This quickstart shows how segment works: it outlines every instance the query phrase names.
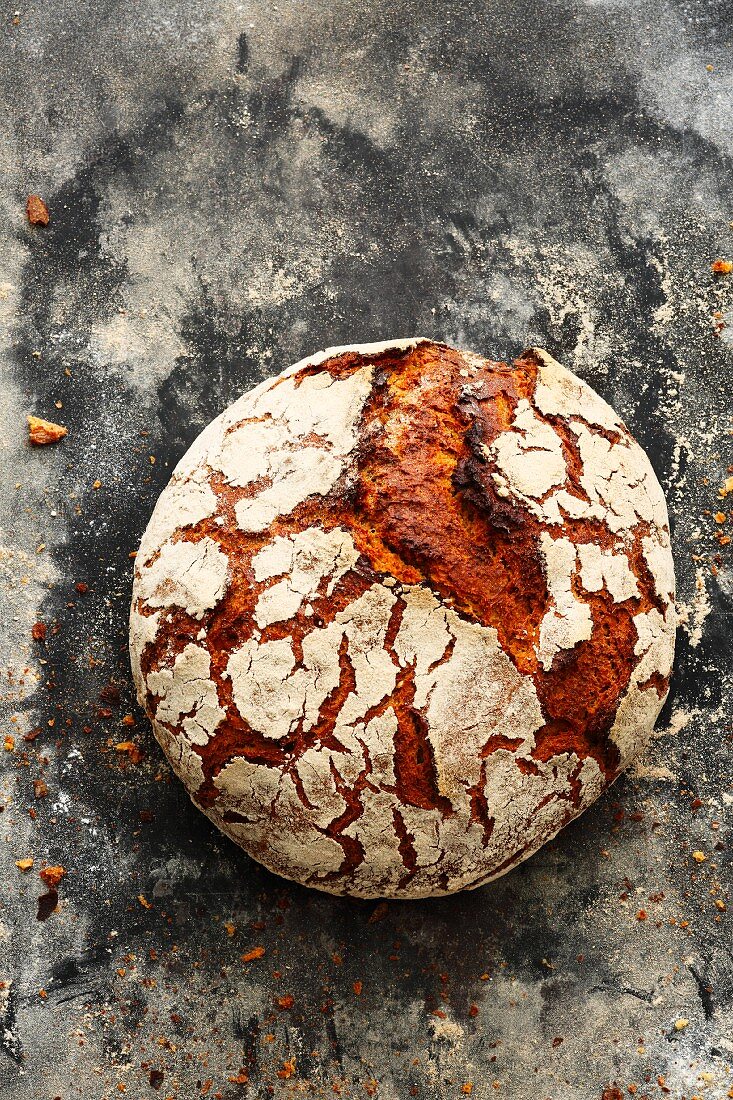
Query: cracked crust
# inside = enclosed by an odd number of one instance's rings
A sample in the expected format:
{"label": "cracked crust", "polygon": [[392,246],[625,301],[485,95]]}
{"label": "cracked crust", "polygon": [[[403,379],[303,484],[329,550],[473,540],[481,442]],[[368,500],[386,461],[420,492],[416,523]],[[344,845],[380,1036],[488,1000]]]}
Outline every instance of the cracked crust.
{"label": "cracked crust", "polygon": [[205,430],[181,461],[154,511],[136,560],[129,646],[138,693],[161,744],[194,800],[224,832],[273,871],[322,890],[363,896],[422,897],[480,886],[524,860],[590,804],[646,743],[666,695],[674,645],[674,577],[664,496],[646,456],[607,403],[543,351],[532,348],[513,364],[497,363],[426,340],[328,349],[244,395]]}

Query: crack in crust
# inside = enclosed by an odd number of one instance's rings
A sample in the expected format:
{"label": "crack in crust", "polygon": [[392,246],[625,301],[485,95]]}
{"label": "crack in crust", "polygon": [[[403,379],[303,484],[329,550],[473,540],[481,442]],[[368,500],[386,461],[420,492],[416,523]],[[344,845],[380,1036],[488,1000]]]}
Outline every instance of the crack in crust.
{"label": "crack in crust", "polygon": [[139,696],[165,751],[197,803],[223,831],[274,871],[325,890],[366,896],[418,897],[478,886],[517,865],[591,803],[647,740],[667,692],[674,638],[674,580],[664,499],[647,458],[609,407],[585,385],[537,348],[508,366],[423,340],[324,354],[258,386],[213,422],[179,464],[151,519],[138,555],[131,619],[131,657]]}

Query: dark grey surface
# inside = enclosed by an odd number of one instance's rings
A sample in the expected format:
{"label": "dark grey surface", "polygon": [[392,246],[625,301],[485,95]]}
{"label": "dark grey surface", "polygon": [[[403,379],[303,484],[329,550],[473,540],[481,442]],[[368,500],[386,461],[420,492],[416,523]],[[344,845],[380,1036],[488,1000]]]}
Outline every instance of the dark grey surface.
{"label": "dark grey surface", "polygon": [[[730,10],[724,3],[379,2],[115,3],[34,4],[5,11],[0,66],[4,112],[2,147],[0,609],[1,733],[16,731],[16,751],[0,753],[0,1097],[21,1100],[155,1096],[149,1071],[162,1070],[159,1097],[248,1096],[441,1097],[524,1098],[600,1098],[605,1087],[638,1085],[637,1097],[679,1096],[724,1097],[733,1083],[733,951],[726,903],[730,887],[732,546],[718,547],[712,516],[731,455],[731,342],[711,315],[733,309],[733,280],[711,278],[710,261],[732,253],[733,62]],[[376,906],[314,894],[278,881],[217,835],[171,777],[133,702],[125,647],[131,553],[172,466],[203,425],[250,384],[320,346],[414,334],[438,337],[500,358],[539,342],[593,384],[621,413],[650,453],[671,505],[682,617],[673,689],[654,742],[637,767],[552,845],[498,883],[454,899]],[[59,448],[29,451],[23,439],[27,411],[61,420],[71,431]],[[36,915],[43,861],[65,865],[60,910],[41,922]],[[28,228],[22,211],[29,191],[43,194],[53,217],[47,230]],[[113,746],[131,734],[147,755],[134,767]],[[29,639],[37,618],[50,624],[46,647]],[[42,775],[51,794],[34,801],[32,781]],[[240,956],[259,943],[266,956],[246,965]],[[23,876],[14,861],[29,855],[37,865]],[[272,998],[289,994],[294,1006],[279,1011]],[[294,1055],[293,1076],[276,1075]],[[249,1086],[229,1082],[246,1068]]]}

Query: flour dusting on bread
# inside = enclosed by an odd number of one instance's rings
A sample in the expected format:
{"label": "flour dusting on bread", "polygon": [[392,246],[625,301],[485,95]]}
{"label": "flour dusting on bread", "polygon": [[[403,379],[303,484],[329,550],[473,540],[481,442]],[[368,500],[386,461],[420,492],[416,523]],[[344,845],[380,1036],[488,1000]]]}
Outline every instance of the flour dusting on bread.
{"label": "flour dusting on bread", "polygon": [[223,831],[273,871],[320,889],[363,896],[419,897],[479,886],[523,861],[589,805],[647,742],[667,691],[674,646],[674,575],[664,497],[647,457],[607,403],[541,349],[530,349],[513,364],[497,363],[423,339],[330,349],[294,365],[241,398],[205,430],[178,465],[152,516],[137,558],[130,633],[137,690],[165,752],[195,801]]}

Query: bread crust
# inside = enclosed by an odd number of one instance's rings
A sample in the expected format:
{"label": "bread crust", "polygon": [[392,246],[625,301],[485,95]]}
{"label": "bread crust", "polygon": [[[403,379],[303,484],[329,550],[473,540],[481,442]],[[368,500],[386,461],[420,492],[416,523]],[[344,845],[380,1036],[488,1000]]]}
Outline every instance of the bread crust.
{"label": "bread crust", "polygon": [[137,692],[162,746],[195,802],[229,836],[276,873],[327,891],[362,896],[420,897],[480,886],[524,860],[590,804],[646,743],[667,693],[674,648],[674,575],[664,494],[644,453],[607,403],[541,349],[529,349],[513,364],[494,362],[424,339],[327,349],[248,392],[208,427],[185,455],[156,506],[136,559],[129,642]]}

